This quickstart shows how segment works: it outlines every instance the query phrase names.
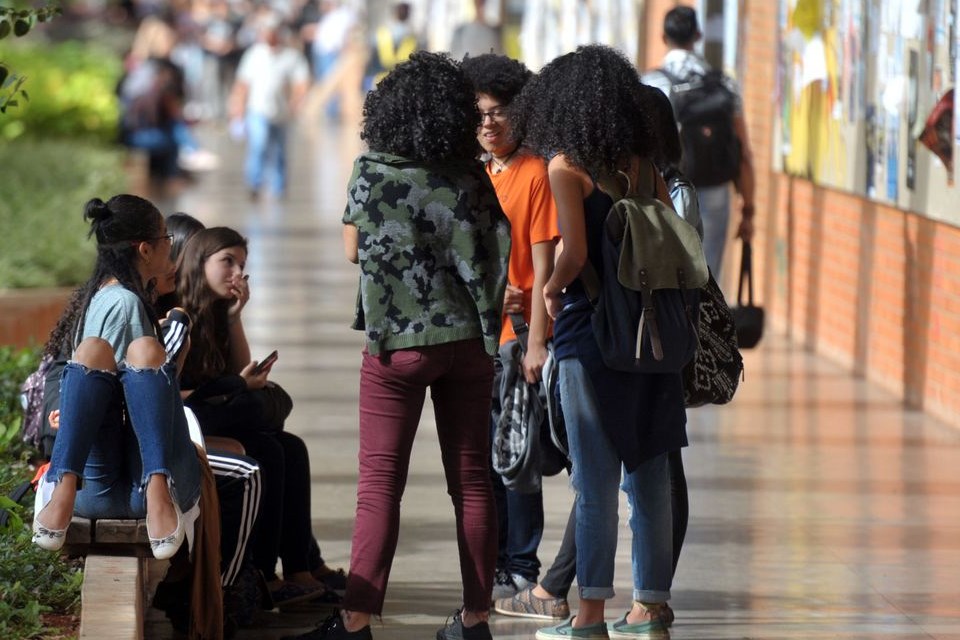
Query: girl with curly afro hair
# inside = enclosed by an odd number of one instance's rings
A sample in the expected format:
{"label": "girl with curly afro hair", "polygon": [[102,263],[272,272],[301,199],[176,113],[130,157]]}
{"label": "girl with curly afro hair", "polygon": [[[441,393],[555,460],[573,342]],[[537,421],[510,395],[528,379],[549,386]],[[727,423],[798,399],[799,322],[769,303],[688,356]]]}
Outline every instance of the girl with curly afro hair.
{"label": "girl with curly afro hair", "polygon": [[680,374],[658,375],[613,371],[604,365],[591,325],[592,306],[579,277],[588,260],[596,268],[601,265],[600,248],[604,220],[616,197],[625,192],[655,193],[666,205],[671,202],[653,160],[659,150],[648,98],[635,70],[622,54],[606,46],[590,45],[549,62],[515,100],[513,115],[517,135],[548,160],[549,182],[557,204],[563,247],[552,275],[542,291],[549,314],[555,319],[554,342],[560,373],[559,388],[568,434],[576,492],[576,568],[581,606],[575,619],[538,631],[536,638],[606,637],[605,601],[614,596],[613,581],[618,531],[618,490],[622,482],[631,504],[634,603],[630,611],[611,625],[617,637],[635,637],[665,629],[672,615],[667,605],[672,579],[671,510],[668,453],[686,445],[683,391]]}
{"label": "girl with curly afro hair", "polygon": [[400,503],[406,481],[410,454],[428,387],[433,404],[448,492],[454,504],[463,590],[463,609],[435,635],[439,639],[491,639],[488,622],[497,548],[497,527],[491,483],[489,426],[494,354],[498,347],[511,232],[490,180],[477,160],[479,114],[473,89],[456,62],[443,54],[419,52],[388,74],[366,98],[362,136],[371,149],[356,159],[343,218],[346,258],[361,265],[356,328],[365,332],[366,348],[362,355],[359,401],[359,480],[350,567],[342,609],[302,638],[370,640],[370,618],[381,614],[400,527]]}
{"label": "girl with curly afro hair", "polygon": [[380,81],[368,95],[363,106],[363,121],[361,137],[372,151],[384,152],[429,164],[437,164],[453,160],[464,160],[475,157],[479,151],[476,138],[476,129],[481,119],[472,87],[457,64],[445,55],[425,52],[417,52]]}

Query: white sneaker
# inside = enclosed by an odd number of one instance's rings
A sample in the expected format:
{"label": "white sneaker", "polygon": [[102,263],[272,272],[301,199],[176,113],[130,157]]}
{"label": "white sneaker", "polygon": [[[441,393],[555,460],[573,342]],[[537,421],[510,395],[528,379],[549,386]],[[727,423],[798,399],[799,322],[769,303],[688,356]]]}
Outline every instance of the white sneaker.
{"label": "white sneaker", "polygon": [[513,597],[515,594],[528,588],[532,588],[536,583],[528,580],[518,574],[499,575],[496,581],[493,589],[492,596],[492,601]]}

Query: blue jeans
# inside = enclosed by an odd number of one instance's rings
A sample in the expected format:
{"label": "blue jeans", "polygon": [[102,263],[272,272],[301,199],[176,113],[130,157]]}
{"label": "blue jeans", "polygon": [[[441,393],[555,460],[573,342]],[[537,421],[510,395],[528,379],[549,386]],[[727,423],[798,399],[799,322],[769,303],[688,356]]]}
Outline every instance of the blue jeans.
{"label": "blue jeans", "polygon": [[[58,483],[66,471],[77,475],[80,482],[74,509],[77,515],[90,518],[142,518],[146,515],[145,486],[151,475],[162,474],[168,478],[172,495],[182,510],[186,511],[196,503],[200,490],[200,468],[195,447],[190,439],[179,393],[175,364],[169,363],[158,369],[136,369],[121,362],[116,373],[91,369],[71,361],[65,366],[61,379],[60,424],[46,478]],[[122,418],[120,399],[126,399],[127,421]]]}
{"label": "blue jeans", "polygon": [[[339,50],[323,52],[317,51],[312,52],[312,56],[314,65],[314,79],[317,84],[322,84],[330,74],[336,67],[340,60],[341,52]],[[340,108],[339,94],[333,93],[326,103],[325,110],[327,117],[334,119],[339,116]]]}
{"label": "blue jeans", "polygon": [[247,152],[245,166],[245,179],[249,189],[258,190],[263,186],[265,179],[269,181],[269,186],[274,195],[285,195],[287,181],[286,168],[287,127],[285,123],[272,122],[265,116],[254,113],[248,113],[246,118],[247,136]]}
{"label": "blue jeans", "polygon": [[[501,476],[491,466],[491,477],[497,512],[498,528],[498,544],[497,569],[512,574],[517,574],[530,581],[536,582],[539,574],[541,563],[537,553],[542,538],[544,525],[543,492],[539,491],[532,493],[523,493],[505,487]],[[492,442],[502,409],[500,394],[500,390],[503,373],[503,363],[499,356],[495,360],[495,375],[493,385],[490,428]]]}
{"label": "blue jeans", "polygon": [[572,482],[576,495],[576,519],[577,577],[580,599],[608,599],[614,596],[613,582],[618,533],[618,488],[623,488],[629,498],[632,539],[633,599],[644,602],[664,602],[669,599],[672,580],[672,532],[670,486],[667,454],[661,454],[642,463],[631,473],[624,473],[621,460],[602,427],[592,382],[576,357],[560,360],[560,391],[573,467]]}
{"label": "blue jeans", "polygon": [[730,184],[719,185],[721,186],[698,188],[697,191],[700,211],[704,232],[702,245],[708,266],[715,279],[719,281],[728,231],[730,215]]}
{"label": "blue jeans", "polygon": [[541,564],[537,553],[542,537],[544,525],[543,496],[542,491],[526,494],[504,487],[502,479],[495,471],[491,473],[498,523],[498,547],[497,568],[512,574],[517,574],[532,582],[537,581]]}

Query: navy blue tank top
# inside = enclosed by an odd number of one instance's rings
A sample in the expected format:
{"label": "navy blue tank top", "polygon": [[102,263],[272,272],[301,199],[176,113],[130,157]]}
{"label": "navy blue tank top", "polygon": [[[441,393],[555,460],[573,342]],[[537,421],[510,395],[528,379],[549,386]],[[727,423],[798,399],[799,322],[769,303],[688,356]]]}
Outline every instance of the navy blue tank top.
{"label": "navy blue tank top", "polygon": [[[554,342],[555,354],[558,360],[577,355],[574,345],[586,335],[592,335],[590,320],[592,309],[581,281],[579,277],[567,286],[561,297],[562,309],[554,323]],[[588,259],[598,270],[598,276],[603,276],[599,269],[602,265],[601,254],[601,242],[604,222],[613,202],[612,198],[594,184],[593,190],[584,200],[584,209]]]}
{"label": "navy blue tank top", "polygon": [[[628,472],[634,470],[643,460],[687,445],[685,409],[681,375],[677,374],[646,374],[628,373],[609,369],[603,361],[591,325],[593,310],[579,278],[566,287],[562,298],[563,308],[555,320],[554,331],[555,354],[558,359],[577,358],[590,377],[603,430],[612,442]],[[601,241],[605,219],[613,202],[612,198],[594,185],[594,189],[584,201],[588,257],[602,279]]]}

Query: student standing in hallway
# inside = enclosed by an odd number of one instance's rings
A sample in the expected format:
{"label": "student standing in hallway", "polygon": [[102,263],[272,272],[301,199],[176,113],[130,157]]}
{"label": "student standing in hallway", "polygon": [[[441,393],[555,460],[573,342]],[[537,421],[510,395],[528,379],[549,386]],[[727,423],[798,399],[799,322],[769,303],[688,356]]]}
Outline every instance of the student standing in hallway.
{"label": "student standing in hallway", "polygon": [[[559,239],[556,208],[550,188],[544,160],[521,147],[521,142],[513,136],[509,120],[509,105],[533,74],[521,63],[503,55],[486,54],[465,59],[461,65],[476,89],[482,121],[477,137],[487,157],[485,166],[504,211],[511,222],[512,245],[498,371],[509,365],[511,349],[516,349],[517,336],[506,313],[521,313],[529,326],[526,350],[521,363],[523,376],[529,385],[538,385],[547,356],[547,345],[552,329],[541,292],[553,270],[555,244]],[[505,487],[502,478],[493,472],[494,491],[497,502],[500,545],[493,599],[508,598],[536,583],[541,565],[537,552],[543,533],[543,495],[541,490],[530,493]],[[494,418],[501,413],[499,374],[494,383]]]}
{"label": "student standing in hallway", "polygon": [[361,136],[371,149],[356,160],[343,219],[346,257],[360,265],[360,289],[355,326],[366,334],[360,377],[359,478],[350,567],[342,613],[335,613],[301,640],[371,639],[370,619],[381,614],[400,531],[400,506],[427,388],[431,394],[448,493],[454,506],[463,590],[463,608],[436,634],[437,640],[487,640],[492,638],[487,622],[496,556],[496,520],[490,477],[489,415],[494,356],[498,347],[510,244],[509,225],[487,175],[476,159],[479,116],[473,88],[458,65],[445,55],[419,52],[386,76],[366,98]]}
{"label": "student standing in hallway", "polygon": [[[539,154],[548,158],[549,183],[556,199],[563,246],[552,275],[543,290],[547,310],[555,320],[554,343],[560,370],[559,388],[573,466],[572,483],[576,492],[576,567],[580,601],[579,613],[565,623],[537,631],[538,640],[570,638],[640,638],[654,632],[664,632],[671,616],[668,605],[672,580],[671,517],[668,452],[686,445],[684,396],[680,374],[626,373],[605,366],[591,323],[593,308],[579,275],[587,263],[601,269],[600,247],[606,216],[614,201],[610,191],[620,175],[619,190],[653,193],[669,204],[665,185],[651,160],[657,152],[657,135],[638,76],[621,52],[594,44],[553,60],[527,85],[515,102],[514,126],[518,136]],[[618,532],[618,492],[621,482],[631,506],[633,608],[608,628],[605,619],[605,601],[614,596],[613,582]]]}

